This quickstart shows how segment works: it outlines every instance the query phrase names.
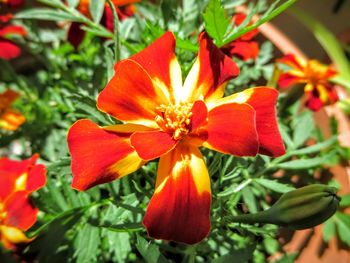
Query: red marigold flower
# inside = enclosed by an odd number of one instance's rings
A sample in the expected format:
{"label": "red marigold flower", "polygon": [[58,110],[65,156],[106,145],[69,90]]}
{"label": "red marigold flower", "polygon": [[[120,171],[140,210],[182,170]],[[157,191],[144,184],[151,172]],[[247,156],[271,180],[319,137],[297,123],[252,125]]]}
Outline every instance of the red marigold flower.
{"label": "red marigold flower", "polygon": [[14,109],[11,108],[12,103],[18,98],[19,94],[17,92],[8,89],[4,92],[0,94],[0,129],[2,129],[12,131],[16,130],[20,125],[24,123],[25,119],[25,117],[19,112]]}
{"label": "red marigold flower", "polygon": [[285,64],[291,67],[292,69],[280,75],[278,83],[282,88],[285,88],[298,83],[305,83],[304,91],[307,97],[306,106],[312,110],[317,111],[326,105],[334,104],[339,99],[336,91],[333,85],[328,81],[338,73],[336,71],[328,66],[322,64],[316,60],[305,61],[302,59],[291,54],[289,54],[278,60],[278,62]]}
{"label": "red marigold flower", "polygon": [[31,241],[22,232],[27,230],[35,223],[38,210],[33,205],[28,197],[30,193],[39,189],[45,185],[46,181],[46,170],[44,166],[40,164],[35,164],[39,156],[36,154],[27,160],[19,161],[11,160],[5,157],[0,159],[0,240],[4,245],[4,246],[10,249],[15,248],[17,244]]}
{"label": "red marigold flower", "polygon": [[114,76],[99,95],[97,101],[98,109],[127,124],[101,127],[89,120],[79,120],[73,124],[68,133],[68,145],[72,157],[73,189],[86,190],[98,184],[110,182],[135,171],[147,162],[160,157],[155,192],[149,204],[143,223],[151,237],[190,244],[199,242],[206,237],[210,229],[211,192],[209,174],[202,155],[197,147],[204,146],[225,153],[241,156],[254,156],[259,153],[275,156],[283,155],[285,150],[277,125],[275,108],[278,92],[274,89],[266,87],[251,88],[239,93],[223,98],[225,85],[228,81],[239,74],[239,69],[233,61],[214,45],[211,39],[205,33],[199,36],[200,47],[197,59],[183,84],[180,66],[175,55],[175,37],[170,31],[166,33],[142,51],[116,64]]}
{"label": "red marigold flower", "polygon": [[1,15],[0,18],[0,59],[10,60],[19,56],[21,52],[20,48],[14,43],[10,40],[7,38],[11,35],[15,35],[22,36],[26,35],[25,29],[21,26],[5,24],[8,23],[12,16],[11,14],[7,14],[5,15]]}
{"label": "red marigold flower", "polygon": [[[255,36],[259,33],[258,29],[255,29],[243,35],[242,36],[221,48],[221,49],[226,55],[231,56],[237,57],[243,60],[254,59],[256,59],[259,53],[259,46],[257,41],[255,41]],[[246,19],[246,15],[242,13],[237,13],[239,14],[234,15],[232,19],[232,23],[237,26],[241,25],[244,21]]]}
{"label": "red marigold flower", "polygon": [[[134,3],[140,2],[140,0],[112,0],[117,12],[119,19],[122,20],[133,15],[135,12],[135,8]],[[85,36],[85,31],[81,29],[82,23],[73,22],[70,27],[68,31],[68,40],[75,48],[79,47]],[[112,11],[107,2],[105,6],[103,15],[101,20],[101,24],[107,28],[108,30],[113,31],[114,26],[113,15]],[[92,17],[91,16],[89,8],[90,0],[81,0],[77,8],[81,13],[88,17]]]}

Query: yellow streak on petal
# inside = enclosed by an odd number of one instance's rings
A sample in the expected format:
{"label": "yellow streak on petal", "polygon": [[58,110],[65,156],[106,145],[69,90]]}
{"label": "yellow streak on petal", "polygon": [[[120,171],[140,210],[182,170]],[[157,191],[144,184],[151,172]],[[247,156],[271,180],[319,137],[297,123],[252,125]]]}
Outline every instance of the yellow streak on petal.
{"label": "yellow streak on petal", "polygon": [[[200,64],[199,59],[197,58],[186,78],[184,82],[183,88],[183,92],[182,93],[178,95],[182,102],[183,101],[188,101],[188,102],[196,100],[200,98],[194,98],[192,95],[194,94],[194,90],[203,90],[203,85],[200,86],[202,87],[197,87],[198,80],[199,76]],[[199,96],[202,95],[203,97],[203,94],[199,94]]]}
{"label": "yellow streak on petal", "polygon": [[19,229],[14,227],[2,226],[4,225],[0,226],[0,235],[2,240],[9,243],[16,244],[23,243],[27,243],[34,239],[31,239],[27,238],[23,232]]}
{"label": "yellow streak on petal", "polygon": [[177,103],[181,102],[182,101],[181,98],[183,92],[182,83],[182,74],[180,65],[176,57],[174,57],[170,62],[170,77],[172,88],[171,92],[173,93],[172,96],[174,98],[174,102]]}
{"label": "yellow streak on petal", "polygon": [[304,92],[312,92],[314,88],[314,85],[310,83],[306,84],[304,88]]}
{"label": "yellow streak on petal", "polygon": [[26,189],[26,187],[28,175],[29,174],[25,173],[23,174],[19,177],[16,179],[15,184],[15,191],[22,191]]}
{"label": "yellow streak on petal", "polygon": [[237,103],[241,104],[246,103],[254,92],[254,90],[257,88],[249,88],[251,89],[247,89],[241,92],[236,93],[223,98],[209,103],[207,104],[208,110],[221,105],[231,103]]}
{"label": "yellow streak on petal", "polygon": [[16,130],[25,120],[25,117],[20,113],[12,109],[8,109],[2,113],[0,117],[0,128],[7,130],[12,131]]}
{"label": "yellow streak on petal", "polygon": [[206,192],[211,192],[210,185],[210,181],[208,171],[205,163],[203,157],[198,148],[189,146],[189,145],[182,143],[177,146],[174,150],[164,156],[162,156],[159,163],[158,170],[155,193],[161,192],[168,179],[172,177],[173,181],[179,179],[184,173],[188,172],[191,174],[199,194]]}
{"label": "yellow streak on petal", "polygon": [[317,89],[319,93],[319,97],[320,99],[323,103],[327,103],[329,99],[328,93],[326,88],[324,87],[326,86],[321,85],[317,85]]}
{"label": "yellow streak on petal", "polygon": [[137,124],[128,123],[126,124],[121,124],[109,126],[104,126],[103,129],[107,131],[115,132],[120,133],[132,133],[136,131],[146,131],[153,130],[153,128]]}
{"label": "yellow streak on petal", "polygon": [[137,170],[143,165],[146,163],[145,161],[140,158],[136,152],[133,152],[109,168],[109,171],[117,174],[119,176],[116,178],[120,178],[133,172]]}

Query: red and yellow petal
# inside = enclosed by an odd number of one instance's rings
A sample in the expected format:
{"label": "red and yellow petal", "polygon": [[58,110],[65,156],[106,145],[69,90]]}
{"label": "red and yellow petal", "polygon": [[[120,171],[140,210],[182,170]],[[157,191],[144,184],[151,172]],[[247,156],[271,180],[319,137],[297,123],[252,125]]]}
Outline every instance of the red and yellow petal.
{"label": "red and yellow petal", "polygon": [[203,240],[208,234],[210,230],[210,215],[211,197],[210,180],[206,166],[202,156],[199,150],[184,144],[181,144],[168,154],[160,158],[155,192],[149,203],[143,222],[150,237],[158,239],[170,240],[188,244],[194,244]]}
{"label": "red and yellow petal", "polygon": [[159,157],[165,154],[173,149],[177,145],[177,141],[173,139],[171,134],[161,131],[148,131],[136,132],[131,135],[130,140],[131,144],[134,148],[140,157],[144,160],[151,160]]}
{"label": "red and yellow petal", "polygon": [[283,57],[277,60],[277,62],[285,64],[289,66],[294,69],[301,71],[303,71],[307,64],[307,62],[296,56],[292,54],[288,54]]}
{"label": "red and yellow petal", "polygon": [[206,135],[206,140],[202,145],[206,147],[226,154],[230,154],[240,156],[254,156],[258,153],[259,145],[258,136],[256,126],[256,119],[255,110],[248,104],[229,103],[220,105],[210,110],[208,114],[208,123],[204,128]]}
{"label": "red and yellow petal", "polygon": [[43,187],[46,183],[46,170],[45,166],[41,164],[36,164],[38,165],[35,165],[29,170],[27,178],[25,190],[29,192],[32,192],[37,190]]}
{"label": "red and yellow petal", "polygon": [[306,82],[305,78],[294,74],[291,72],[285,72],[287,73],[282,73],[279,77],[278,81],[278,85],[283,88],[285,88],[289,87],[298,83],[302,83]]}
{"label": "red and yellow petal", "polygon": [[197,59],[191,69],[184,83],[183,91],[179,95],[182,101],[190,101],[203,100],[206,102],[214,100],[222,97],[224,93],[224,89],[226,85],[227,81],[239,75],[239,68],[231,58],[227,56],[218,48],[214,44],[207,34],[203,33],[199,37],[200,47]]}
{"label": "red and yellow petal", "polygon": [[21,50],[20,49],[17,45],[10,41],[3,39],[0,38],[0,59],[2,59],[9,60],[17,57],[21,54]]}
{"label": "red and yellow petal", "polygon": [[234,103],[249,104],[255,111],[256,127],[259,143],[259,153],[275,157],[285,154],[285,147],[281,136],[279,132],[276,114],[276,105],[278,97],[278,91],[272,88],[266,87],[254,87],[256,88],[251,88],[224,98],[216,102],[218,106],[229,103]]}
{"label": "red and yellow petal", "polygon": [[72,159],[71,167],[73,175],[72,187],[81,191],[86,190],[96,185],[112,181],[133,172],[143,165],[144,161],[139,157],[134,149],[130,144],[130,134],[110,132],[105,130],[89,120],[79,120],[71,127],[68,133],[68,144]]}
{"label": "red and yellow petal", "polygon": [[6,212],[6,216],[3,221],[3,224],[9,226],[18,228],[24,231],[28,230],[31,226],[35,223],[38,211],[33,205],[29,199],[27,191],[20,191],[12,194],[7,198],[4,204],[4,211]]}
{"label": "red and yellow petal", "polygon": [[[163,93],[167,95],[169,100],[174,102],[175,98],[174,99],[175,94],[181,92],[182,82],[182,78],[181,69],[175,55],[175,36],[170,32],[165,32],[161,37],[156,40],[150,45],[144,49],[140,52],[130,57],[130,59],[136,62],[145,70],[152,80],[152,81],[157,88],[163,90]],[[118,68],[118,64],[116,64],[116,69]]]}
{"label": "red and yellow petal", "polygon": [[115,70],[115,74],[114,76],[98,96],[97,105],[100,110],[109,114],[119,120],[151,127],[158,127],[154,121],[154,120],[158,113],[157,109],[161,104],[168,105],[168,100],[163,91],[154,85],[149,75],[138,63],[133,60],[128,59],[119,63]]}
{"label": "red and yellow petal", "polygon": [[337,102],[339,98],[337,93],[333,86],[328,83],[324,84],[320,84],[316,85],[309,84],[305,86],[305,93],[308,98],[305,104],[310,109],[314,111],[318,111],[319,110],[324,106],[336,103]]}
{"label": "red and yellow petal", "polygon": [[10,108],[10,109],[5,110],[0,116],[0,128],[6,130],[10,131],[14,131],[20,127],[25,121],[26,120],[24,116],[19,112]]}
{"label": "red and yellow petal", "polygon": [[36,165],[35,163],[39,156],[38,154],[34,154],[30,159],[20,161],[12,160],[5,158],[0,158],[0,175],[1,173],[0,182],[0,201],[4,200],[10,195],[14,192],[19,191],[24,191],[30,193],[39,189],[46,184],[46,171],[45,166],[40,164]]}
{"label": "red and yellow petal", "polygon": [[[11,160],[5,157],[0,159],[0,190],[1,188],[0,195],[0,201],[3,201],[10,195],[14,192],[20,190],[25,190],[25,185],[26,181],[27,173],[32,162],[32,158],[30,159],[21,161]],[[23,178],[16,182],[21,176]],[[17,190],[17,186],[20,186],[21,188]],[[22,186],[19,181],[23,182]]]}
{"label": "red and yellow petal", "polygon": [[28,243],[34,239],[31,239],[27,238],[23,231],[19,229],[14,227],[10,227],[2,225],[0,225],[0,242],[5,248],[10,249],[15,249],[17,245],[24,243]]}

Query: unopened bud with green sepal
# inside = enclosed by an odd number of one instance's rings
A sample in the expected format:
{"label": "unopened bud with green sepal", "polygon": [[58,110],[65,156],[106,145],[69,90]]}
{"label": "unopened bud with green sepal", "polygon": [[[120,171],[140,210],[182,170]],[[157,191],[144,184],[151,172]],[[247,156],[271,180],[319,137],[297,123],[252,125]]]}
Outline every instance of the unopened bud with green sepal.
{"label": "unopened bud with green sepal", "polygon": [[235,216],[227,218],[227,222],[254,223],[265,223],[274,224],[296,230],[307,229],[318,225],[324,222],[336,212],[339,206],[340,199],[336,194],[337,188],[320,184],[315,184],[307,186],[289,192],[282,195],[278,201],[273,206],[267,210],[253,214],[247,214]]}

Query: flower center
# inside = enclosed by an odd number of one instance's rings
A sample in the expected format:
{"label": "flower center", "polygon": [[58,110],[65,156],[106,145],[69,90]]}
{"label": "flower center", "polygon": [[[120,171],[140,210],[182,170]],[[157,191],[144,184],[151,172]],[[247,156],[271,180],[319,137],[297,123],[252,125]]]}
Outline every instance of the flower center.
{"label": "flower center", "polygon": [[173,133],[173,139],[177,140],[181,139],[186,135],[187,135],[190,129],[190,125],[192,113],[191,111],[192,107],[192,103],[181,103],[176,105],[168,104],[170,105],[160,105],[157,109],[160,113],[156,116],[155,120],[158,125],[163,131]]}
{"label": "flower center", "polygon": [[326,80],[325,78],[325,74],[327,70],[327,68],[316,60],[310,60],[306,68],[306,75],[310,82],[315,85]]}

